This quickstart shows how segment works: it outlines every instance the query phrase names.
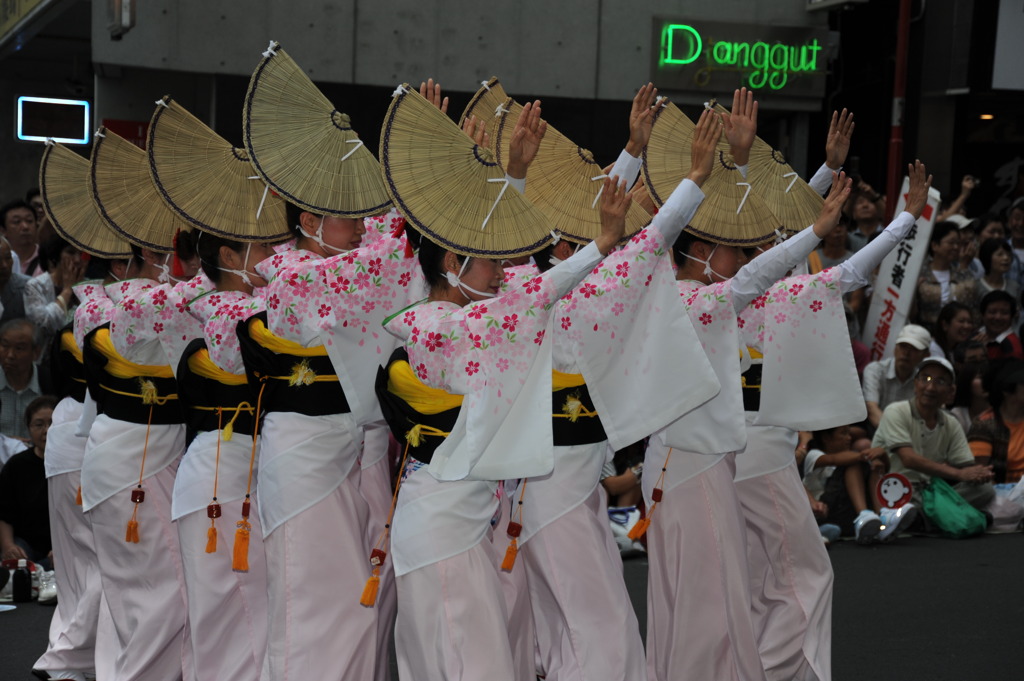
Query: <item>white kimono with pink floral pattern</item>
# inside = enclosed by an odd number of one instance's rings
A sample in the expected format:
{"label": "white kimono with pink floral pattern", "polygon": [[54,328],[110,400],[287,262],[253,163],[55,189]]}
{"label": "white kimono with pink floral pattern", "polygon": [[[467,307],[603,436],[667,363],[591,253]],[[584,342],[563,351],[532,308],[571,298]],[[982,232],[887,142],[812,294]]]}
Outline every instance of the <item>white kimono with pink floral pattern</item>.
{"label": "white kimono with pink floral pattern", "polygon": [[[377,367],[386,361],[398,343],[380,327],[386,316],[425,294],[420,266],[415,258],[406,256],[407,238],[379,237],[366,246],[328,258],[321,258],[307,251],[280,253],[258,264],[255,269],[270,282],[264,292],[269,330],[274,334],[307,347],[324,346],[345,391],[345,396],[357,425],[364,427],[383,421],[374,392]],[[261,507],[266,531],[270,532],[282,522],[309,507],[289,503],[287,508],[281,506],[273,489],[294,483],[311,486],[304,495],[310,501],[321,498],[342,481],[356,461],[335,462],[332,475],[309,479],[304,466],[289,465],[285,459],[276,460],[289,454],[267,448],[261,457],[261,473],[265,481]],[[374,464],[387,452],[379,448],[372,453],[373,459],[358,462],[365,468]],[[269,478],[263,474],[271,465],[276,471]]]}
{"label": "white kimono with pink floral pattern", "polygon": [[[220,442],[219,469],[216,461],[218,432],[209,431],[197,434],[179,468],[175,481],[172,517],[175,521],[188,514],[205,509],[212,498],[215,472],[218,480],[217,497],[222,506],[244,498],[247,488],[249,467],[252,450],[252,437],[237,432],[229,439]],[[238,323],[264,309],[263,299],[238,291],[215,291],[198,297],[188,304],[187,311],[200,323],[211,361],[223,370],[236,375],[245,375],[236,328]],[[225,412],[224,419],[225,426],[232,416],[233,412]],[[225,524],[223,531],[228,537],[230,524]],[[254,473],[253,490],[256,490],[256,477]]]}

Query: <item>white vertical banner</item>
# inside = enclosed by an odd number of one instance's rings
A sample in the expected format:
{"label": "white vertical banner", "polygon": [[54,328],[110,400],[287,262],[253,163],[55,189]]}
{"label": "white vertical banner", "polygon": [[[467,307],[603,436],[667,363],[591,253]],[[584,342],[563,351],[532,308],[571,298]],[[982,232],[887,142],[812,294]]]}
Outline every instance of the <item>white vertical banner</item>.
{"label": "white vertical banner", "polygon": [[[905,323],[912,304],[920,272],[926,258],[932,228],[939,211],[941,197],[938,190],[930,188],[927,203],[922,214],[903,241],[884,258],[875,281],[871,302],[862,334],[863,342],[870,347],[872,361],[892,356],[896,338]],[[905,209],[910,179],[905,176],[894,216]]]}

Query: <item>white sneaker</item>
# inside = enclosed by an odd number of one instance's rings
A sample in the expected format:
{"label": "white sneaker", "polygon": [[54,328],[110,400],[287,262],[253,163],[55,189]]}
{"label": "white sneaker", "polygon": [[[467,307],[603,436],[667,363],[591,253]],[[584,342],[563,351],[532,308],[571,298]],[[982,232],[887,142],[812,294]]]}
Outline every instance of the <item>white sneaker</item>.
{"label": "white sneaker", "polygon": [[54,573],[53,571],[46,571],[41,574],[40,579],[39,593],[38,602],[43,605],[55,605],[57,602],[57,590]]}
{"label": "white sneaker", "polygon": [[898,508],[883,508],[880,515],[882,526],[878,536],[878,541],[892,541],[898,535],[908,529],[915,519],[917,514],[917,510],[915,505],[910,502]]}
{"label": "white sneaker", "polygon": [[882,526],[882,522],[879,516],[871,510],[865,509],[857,516],[854,522],[855,535],[857,543],[864,544],[870,544],[875,541],[881,530]]}
{"label": "white sneaker", "polygon": [[641,542],[630,539],[627,534],[641,518],[640,510],[635,507],[610,507],[608,511],[612,533],[619,548],[620,554],[623,558],[647,553]]}

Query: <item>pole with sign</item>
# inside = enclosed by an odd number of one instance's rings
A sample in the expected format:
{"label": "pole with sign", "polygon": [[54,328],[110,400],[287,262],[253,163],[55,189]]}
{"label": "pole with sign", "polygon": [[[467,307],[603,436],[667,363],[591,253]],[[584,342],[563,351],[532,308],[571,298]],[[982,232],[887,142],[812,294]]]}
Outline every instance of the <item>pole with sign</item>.
{"label": "pole with sign", "polygon": [[[920,217],[902,242],[885,257],[879,268],[863,333],[863,341],[870,346],[872,361],[892,356],[896,338],[906,322],[916,290],[918,279],[928,251],[929,240],[941,200],[939,191],[930,187],[927,203]],[[900,191],[895,213],[897,215],[905,209],[910,179],[905,177]]]}

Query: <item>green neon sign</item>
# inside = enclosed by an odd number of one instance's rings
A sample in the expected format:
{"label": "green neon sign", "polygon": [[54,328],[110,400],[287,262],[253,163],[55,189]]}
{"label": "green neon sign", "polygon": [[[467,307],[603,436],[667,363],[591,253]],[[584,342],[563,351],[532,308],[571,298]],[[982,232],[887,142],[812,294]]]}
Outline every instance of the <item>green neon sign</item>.
{"label": "green neon sign", "polygon": [[690,65],[703,55],[706,60],[706,69],[748,72],[747,85],[752,89],[768,88],[774,90],[780,90],[785,87],[792,73],[819,73],[818,57],[822,46],[816,37],[803,44],[768,43],[764,41],[747,42],[719,40],[708,43],[708,49],[704,48],[705,42],[697,29],[687,24],[665,24],[661,34],[661,50],[659,65]]}

